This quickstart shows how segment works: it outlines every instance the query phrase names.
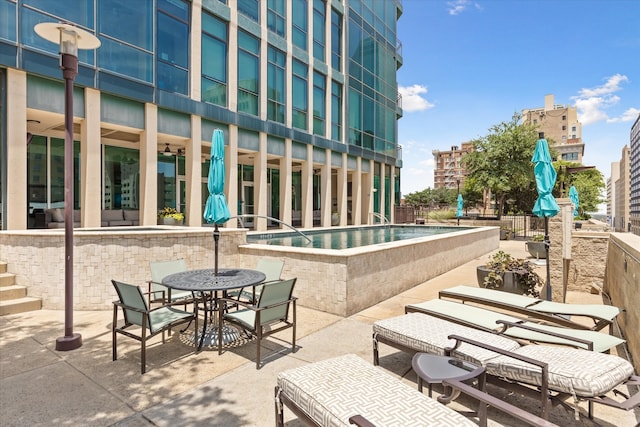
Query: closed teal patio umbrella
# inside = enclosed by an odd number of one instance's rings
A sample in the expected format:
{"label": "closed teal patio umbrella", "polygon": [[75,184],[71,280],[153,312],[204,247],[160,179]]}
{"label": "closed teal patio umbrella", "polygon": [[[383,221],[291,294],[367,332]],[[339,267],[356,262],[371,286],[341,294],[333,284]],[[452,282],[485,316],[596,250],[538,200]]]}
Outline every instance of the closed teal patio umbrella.
{"label": "closed teal patio umbrella", "polygon": [[458,226],[459,224],[459,218],[463,216],[463,204],[464,204],[462,195],[459,193],[457,197],[457,207],[456,216],[458,219]]}
{"label": "closed teal patio umbrella", "polygon": [[573,215],[575,217],[579,215],[579,209],[578,211],[579,205],[579,197],[577,189],[572,185],[570,188],[569,193],[569,197],[574,206],[574,210]]}
{"label": "closed teal patio umbrella", "polygon": [[207,185],[209,191],[209,195],[207,199],[203,216],[206,221],[215,225],[213,234],[215,246],[214,250],[215,255],[214,274],[218,275],[218,248],[220,232],[217,225],[224,223],[230,219],[230,214],[224,193],[225,174],[224,155],[224,138],[223,133],[219,128],[213,131],[212,140],[208,178]]}
{"label": "closed teal patio umbrella", "polygon": [[549,245],[550,247],[548,224],[548,218],[557,215],[560,209],[552,194],[556,179],[556,172],[553,166],[547,142],[544,138],[544,133],[540,132],[532,158],[532,162],[535,163],[534,172],[538,196],[532,211],[537,217],[544,217],[544,221],[545,233],[544,238],[547,263],[546,292],[546,296],[547,300],[551,300],[550,266],[549,263]]}

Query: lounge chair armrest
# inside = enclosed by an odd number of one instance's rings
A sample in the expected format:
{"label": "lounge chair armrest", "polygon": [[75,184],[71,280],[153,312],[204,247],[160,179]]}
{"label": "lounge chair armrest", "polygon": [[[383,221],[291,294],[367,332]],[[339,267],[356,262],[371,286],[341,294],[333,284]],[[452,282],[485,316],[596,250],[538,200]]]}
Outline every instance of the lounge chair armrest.
{"label": "lounge chair armrest", "polygon": [[349,423],[360,427],[375,427],[375,425],[369,421],[364,417],[360,415],[356,415],[349,418]]}
{"label": "lounge chair armrest", "polygon": [[485,404],[487,404],[529,425],[533,426],[552,427],[557,425],[521,409],[462,382],[458,379],[454,380],[443,380],[443,384],[461,392]]}
{"label": "lounge chair armrest", "polygon": [[463,342],[479,347],[504,355],[529,363],[538,366],[542,368],[543,372],[548,372],[548,364],[529,357],[496,347],[489,344],[484,343],[468,338],[456,335],[451,335],[447,337],[450,339],[456,340],[454,347],[445,349],[445,351],[449,353],[457,348]]}
{"label": "lounge chair armrest", "polygon": [[591,341],[575,337],[541,329],[539,329],[534,326],[518,323],[511,322],[503,320],[498,320],[496,323],[503,325],[503,329],[499,333],[506,331],[510,327],[515,327],[524,329],[539,333],[545,334],[551,336],[564,339],[575,342],[578,344],[582,344],[586,345],[588,350],[593,351],[594,343]]}

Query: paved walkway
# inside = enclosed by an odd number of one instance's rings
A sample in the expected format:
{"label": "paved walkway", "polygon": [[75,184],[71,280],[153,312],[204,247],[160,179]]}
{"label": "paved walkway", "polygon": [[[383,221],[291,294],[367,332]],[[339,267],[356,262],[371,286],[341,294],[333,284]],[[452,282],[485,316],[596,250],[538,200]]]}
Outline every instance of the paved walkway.
{"label": "paved walkway", "polygon": [[[58,425],[81,426],[274,426],[274,404],[273,391],[277,374],[283,370],[346,353],[354,353],[368,360],[372,359],[371,324],[376,320],[403,314],[403,305],[435,298],[440,289],[460,284],[475,284],[475,266],[488,260],[488,254],[366,310],[347,318],[298,307],[298,351],[290,352],[291,330],[281,332],[282,341],[270,337],[263,343],[266,364],[259,370],[255,370],[255,343],[242,343],[219,356],[214,349],[206,349],[196,355],[179,333],[174,333],[164,345],[151,345],[147,352],[147,374],[139,375],[139,345],[126,337],[119,338],[119,360],[112,362],[110,327],[112,312],[75,312],[73,331],[83,336],[83,347],[69,352],[55,352],[55,339],[64,334],[64,312],[45,310],[0,317],[0,423],[3,427]],[[410,356],[382,345],[381,366],[414,386],[416,377],[411,369]],[[640,411],[626,412],[597,406],[595,414],[599,425],[614,427],[635,426],[640,418]],[[576,422],[573,412],[558,406],[553,409],[550,420],[565,427],[597,425],[585,419]],[[537,402],[491,388],[491,393],[533,412],[537,412]],[[523,242],[503,241],[500,247],[518,257],[527,257]],[[515,426],[519,424],[490,411],[490,426]],[[569,301],[601,303],[599,295],[569,294]],[[473,402],[461,397],[450,405],[457,409],[473,408]],[[285,422],[288,427],[304,425],[289,411],[285,410]],[[435,395],[442,390],[434,386]]]}

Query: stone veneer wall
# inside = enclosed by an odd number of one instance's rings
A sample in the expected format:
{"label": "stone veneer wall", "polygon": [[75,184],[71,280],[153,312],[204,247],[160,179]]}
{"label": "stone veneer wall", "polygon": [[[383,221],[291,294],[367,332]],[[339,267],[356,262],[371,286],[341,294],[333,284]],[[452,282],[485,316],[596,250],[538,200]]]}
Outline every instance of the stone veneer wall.
{"label": "stone veneer wall", "polygon": [[607,254],[606,270],[604,280],[604,290],[610,297],[613,305],[623,308],[625,312],[618,316],[618,321],[621,327],[634,363],[636,372],[640,372],[640,321],[640,236],[628,233],[611,233]]}
{"label": "stone veneer wall", "polygon": [[[110,280],[113,279],[142,286],[144,290],[150,277],[149,261],[164,260],[184,258],[189,269],[202,268],[212,268],[214,264],[214,248],[212,228],[178,227],[160,227],[142,227],[137,230],[132,227],[74,231],[74,281],[73,304],[75,310],[109,310],[117,296]],[[16,274],[16,284],[28,286],[28,295],[42,298],[44,309],[64,309],[64,230],[59,230],[0,231],[0,258],[8,263],[10,273]],[[238,245],[246,242],[246,230],[222,228],[219,243],[219,267],[239,265],[240,261],[237,251]]]}
{"label": "stone veneer wall", "polygon": [[243,245],[240,249],[241,256],[249,265],[255,264],[260,257],[276,258],[286,261],[282,278],[298,277],[295,293],[299,300],[300,305],[342,316],[349,316],[387,299],[467,262],[497,249],[499,245],[499,229],[495,227],[483,227],[452,233],[344,250],[307,249],[257,244]]}

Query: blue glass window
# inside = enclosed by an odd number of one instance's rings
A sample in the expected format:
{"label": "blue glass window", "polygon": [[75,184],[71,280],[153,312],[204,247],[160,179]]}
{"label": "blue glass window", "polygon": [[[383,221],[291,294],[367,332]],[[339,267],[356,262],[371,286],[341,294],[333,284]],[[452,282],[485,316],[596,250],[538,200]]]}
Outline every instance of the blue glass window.
{"label": "blue glass window", "polygon": [[313,57],[324,62],[325,60],[325,2],[322,0],[314,0],[313,7]]}
{"label": "blue glass window", "polygon": [[0,0],[0,38],[14,42],[18,41],[17,40],[16,29],[16,3],[11,2],[7,0]]}
{"label": "blue glass window", "polygon": [[247,113],[258,116],[259,112],[259,65],[260,61],[259,52],[259,40],[244,31],[238,31],[238,110]]}
{"label": "blue glass window", "polygon": [[284,123],[285,119],[285,95],[286,57],[285,53],[269,45],[268,49],[267,82],[268,86],[267,115],[268,120]]}
{"label": "blue glass window", "polygon": [[268,0],[267,7],[267,26],[269,30],[281,36],[281,37],[285,37],[286,18],[285,0]]}
{"label": "blue glass window", "polygon": [[103,69],[151,83],[153,74],[153,58],[151,53],[136,48],[115,40],[105,37],[101,38],[102,43],[98,51],[98,64]]}
{"label": "blue glass window", "polygon": [[306,0],[292,0],[292,40],[294,45],[307,52],[307,34],[308,28],[307,5]]}
{"label": "blue glass window", "polygon": [[238,12],[246,16],[255,22],[259,22],[259,9],[258,0],[237,0],[237,8]]}
{"label": "blue glass window", "polygon": [[152,2],[133,2],[130,0],[98,0],[98,25],[99,33],[103,34],[124,42],[140,49],[151,51],[153,37]]}
{"label": "blue glass window", "polygon": [[339,141],[341,140],[342,124],[342,88],[340,84],[335,81],[332,81],[331,98],[331,139]]}
{"label": "blue glass window", "polygon": [[189,47],[189,4],[181,0],[158,0],[157,27],[157,88],[177,93],[188,94],[188,69]]}
{"label": "blue glass window", "polygon": [[[36,24],[43,22],[59,22],[62,18],[50,16],[27,8],[22,8],[21,27],[26,30],[19,32],[19,36],[24,45],[42,50],[58,56],[59,54],[59,47],[58,43],[49,42],[36,34],[34,28]],[[78,50],[78,60],[82,63],[93,65],[95,61],[95,50],[83,50]]]}
{"label": "blue glass window", "polygon": [[338,71],[342,70],[341,64],[342,56],[342,18],[340,14],[334,10],[332,10],[331,15],[331,64],[332,68]]}
{"label": "blue glass window", "polygon": [[307,88],[308,82],[308,68],[306,64],[294,59],[292,62],[292,123],[293,127],[305,130],[308,129],[307,119],[308,109],[308,92]]}
{"label": "blue glass window", "polygon": [[71,5],[69,1],[35,0],[23,0],[23,5],[32,7],[41,11],[59,18],[60,21],[64,21],[76,24],[89,29],[94,29],[94,0],[75,0]]}
{"label": "blue glass window", "polygon": [[201,57],[202,69],[201,92],[203,101],[227,107],[227,24],[207,13],[202,13],[202,48]]}
{"label": "blue glass window", "polygon": [[325,109],[326,104],[325,100],[326,86],[325,77],[323,74],[314,71],[313,76],[313,133],[317,135],[324,136],[325,134],[325,123],[326,113]]}

